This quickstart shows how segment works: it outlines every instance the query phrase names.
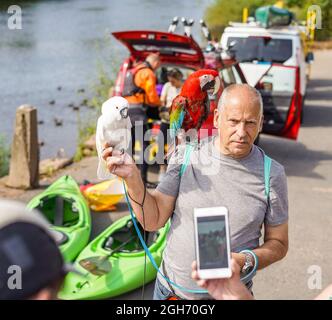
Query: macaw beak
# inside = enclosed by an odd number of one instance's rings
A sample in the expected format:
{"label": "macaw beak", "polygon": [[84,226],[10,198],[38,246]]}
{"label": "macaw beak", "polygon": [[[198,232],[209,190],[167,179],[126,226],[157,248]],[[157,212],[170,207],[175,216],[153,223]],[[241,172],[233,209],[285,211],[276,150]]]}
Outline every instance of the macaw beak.
{"label": "macaw beak", "polygon": [[221,82],[219,77],[218,75],[215,79],[215,83],[214,88],[213,95],[216,95],[218,92],[221,86]]}
{"label": "macaw beak", "polygon": [[209,77],[207,78],[203,78],[201,89],[202,87],[202,91],[206,91],[210,94],[215,95],[219,91],[221,83],[219,76],[213,77],[215,76],[209,75]]}

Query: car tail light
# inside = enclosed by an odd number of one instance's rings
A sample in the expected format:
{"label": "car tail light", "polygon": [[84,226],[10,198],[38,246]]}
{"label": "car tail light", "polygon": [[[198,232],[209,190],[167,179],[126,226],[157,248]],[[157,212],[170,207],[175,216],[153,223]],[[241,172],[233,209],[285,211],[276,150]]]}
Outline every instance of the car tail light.
{"label": "car tail light", "polygon": [[285,137],[296,140],[298,135],[298,132],[300,127],[301,119],[302,97],[301,93],[300,92],[300,80],[299,69],[300,68],[296,67],[296,82],[293,96],[292,97],[291,103],[287,119],[287,121],[282,134]]}

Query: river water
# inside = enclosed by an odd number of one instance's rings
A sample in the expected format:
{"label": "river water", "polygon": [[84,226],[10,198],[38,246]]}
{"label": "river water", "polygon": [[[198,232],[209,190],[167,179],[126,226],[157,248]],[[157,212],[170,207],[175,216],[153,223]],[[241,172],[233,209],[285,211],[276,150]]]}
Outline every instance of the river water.
{"label": "river water", "polygon": [[[78,105],[85,98],[91,96],[91,88],[98,76],[98,64],[102,66],[112,78],[122,59],[128,55],[127,50],[109,35],[111,31],[143,29],[166,30],[173,16],[183,16],[195,19],[194,38],[201,43],[202,37],[197,21],[203,16],[205,8],[210,4],[212,0],[183,0],[179,1],[153,0],[103,0],[11,1],[1,0],[0,10],[0,135],[5,135],[9,144],[12,138],[16,108],[22,104],[31,104],[38,109],[38,119],[44,121],[39,126],[39,139],[45,143],[41,150],[41,158],[55,156],[60,148],[64,149],[66,154],[71,156],[75,152],[78,136],[78,124],[91,115],[87,107],[81,107],[79,111],[74,111],[68,104]],[[7,10],[13,2],[22,8],[22,30],[9,30],[6,24],[10,15]],[[55,126],[55,117],[63,122],[62,126]],[[83,88],[85,92],[77,92]],[[183,33],[181,25],[179,32]]]}

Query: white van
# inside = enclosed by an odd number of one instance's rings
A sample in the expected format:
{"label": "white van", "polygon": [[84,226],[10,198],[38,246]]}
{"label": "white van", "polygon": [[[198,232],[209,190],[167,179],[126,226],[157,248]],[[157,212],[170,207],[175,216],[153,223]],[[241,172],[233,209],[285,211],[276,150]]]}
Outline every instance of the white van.
{"label": "white van", "polygon": [[240,62],[240,66],[248,83],[259,90],[262,94],[264,105],[264,121],[263,132],[288,138],[297,139],[302,116],[303,103],[306,92],[307,76],[306,77],[307,66],[302,39],[303,34],[300,26],[285,26],[281,27],[265,28],[259,26],[254,22],[249,23],[231,23],[231,26],[226,28],[221,38],[221,47],[230,50],[235,54],[235,58]]}

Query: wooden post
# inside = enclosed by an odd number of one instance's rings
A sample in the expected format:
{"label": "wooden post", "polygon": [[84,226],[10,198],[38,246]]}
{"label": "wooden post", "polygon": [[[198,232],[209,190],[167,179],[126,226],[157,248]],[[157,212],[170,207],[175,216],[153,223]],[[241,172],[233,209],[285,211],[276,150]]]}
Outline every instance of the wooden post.
{"label": "wooden post", "polygon": [[27,105],[21,105],[16,112],[16,119],[14,135],[11,150],[11,156],[9,177],[6,184],[9,187],[21,189],[28,189],[36,187],[39,185],[39,152],[38,137],[37,114],[37,110],[33,106]]}

